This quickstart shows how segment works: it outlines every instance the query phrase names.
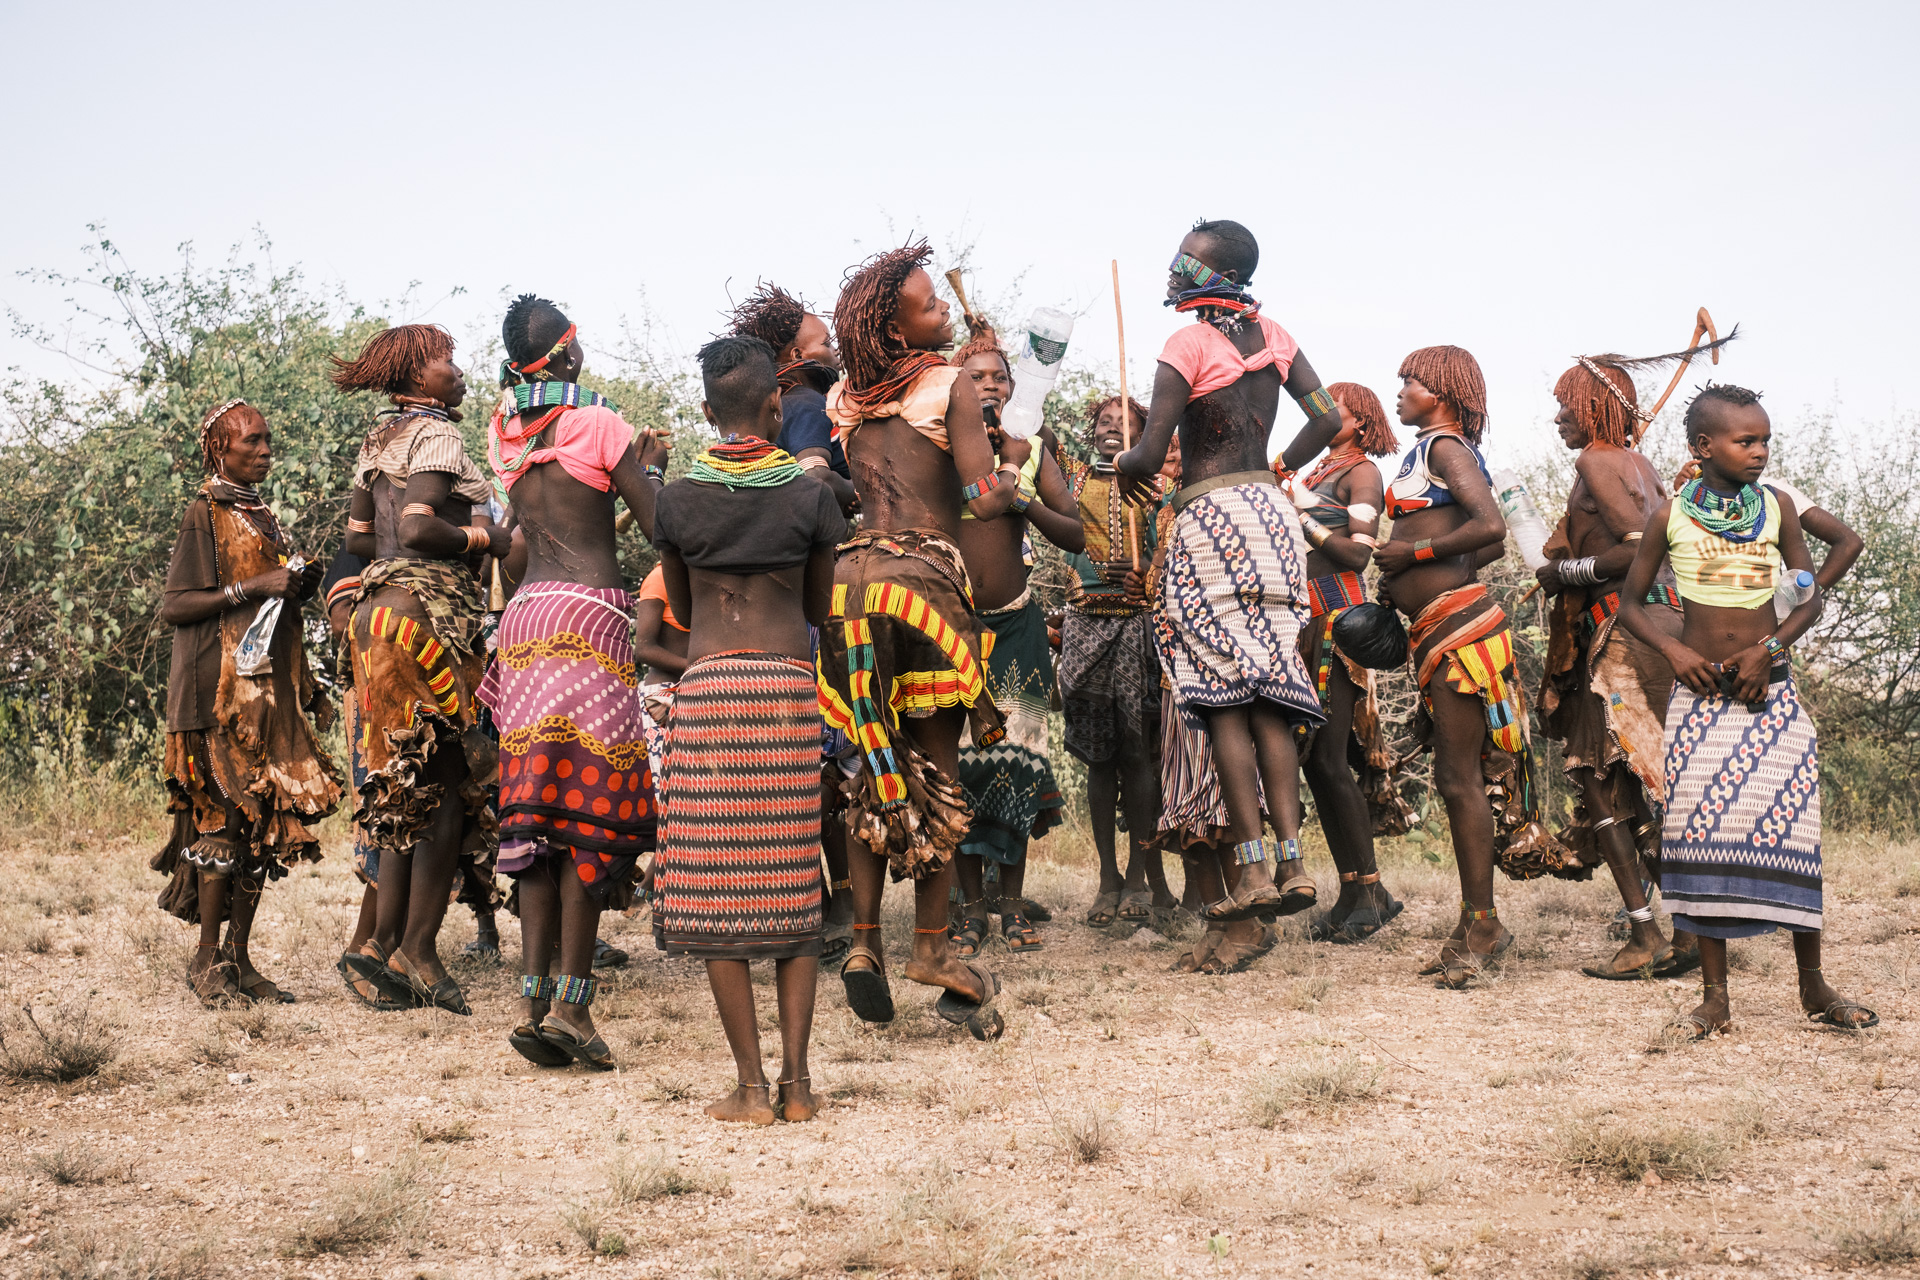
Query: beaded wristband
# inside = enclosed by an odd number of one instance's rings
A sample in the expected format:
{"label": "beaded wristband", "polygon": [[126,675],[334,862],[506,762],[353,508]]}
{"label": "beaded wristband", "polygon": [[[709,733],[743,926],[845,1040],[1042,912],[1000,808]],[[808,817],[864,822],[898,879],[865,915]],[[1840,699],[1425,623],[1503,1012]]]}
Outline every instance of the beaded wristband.
{"label": "beaded wristband", "polygon": [[665,468],[656,464],[648,464],[643,467],[645,477],[659,480],[664,484],[666,480],[666,473]]}
{"label": "beaded wristband", "polygon": [[1016,514],[1024,514],[1030,505],[1033,495],[1023,490],[1017,490],[1010,509]]}
{"label": "beaded wristband", "polygon": [[1422,539],[1415,542],[1414,558],[1416,562],[1428,561],[1434,559],[1436,554],[1433,548],[1431,539]]}
{"label": "beaded wristband", "polygon": [[962,494],[963,502],[969,502],[992,491],[997,486],[997,473],[990,473],[978,480],[963,487]]}
{"label": "beaded wristband", "polygon": [[1777,636],[1771,635],[1764,639],[1763,646],[1773,660],[1778,661],[1786,651],[1785,647],[1779,640]]}

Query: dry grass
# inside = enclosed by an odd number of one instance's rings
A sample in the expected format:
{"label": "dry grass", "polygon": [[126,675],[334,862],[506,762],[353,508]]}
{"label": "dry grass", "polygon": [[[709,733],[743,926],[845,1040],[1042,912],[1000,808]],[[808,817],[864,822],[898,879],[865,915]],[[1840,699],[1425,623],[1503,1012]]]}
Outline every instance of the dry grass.
{"label": "dry grass", "polygon": [[1898,1203],[1837,1215],[1832,1224],[1819,1233],[1819,1238],[1842,1260],[1855,1264],[1902,1264],[1920,1260],[1920,1206],[1910,1194]]}
{"label": "dry grass", "polygon": [[428,1127],[415,1122],[411,1130],[414,1140],[420,1144],[454,1144],[474,1141],[477,1137],[468,1121],[464,1119],[459,1119],[442,1126]]}
{"label": "dry grass", "polygon": [[1077,1164],[1092,1164],[1109,1155],[1117,1135],[1110,1116],[1095,1105],[1064,1116],[1055,1116],[1053,1120],[1054,1139],[1070,1162]]}
{"label": "dry grass", "polygon": [[1281,1071],[1257,1080],[1247,1091],[1246,1104],[1252,1123],[1262,1128],[1272,1128],[1294,1110],[1330,1110],[1377,1094],[1382,1070],[1378,1065],[1364,1062],[1355,1054],[1333,1055],[1321,1052]]}
{"label": "dry grass", "polygon": [[282,1243],[280,1252],[287,1257],[315,1257],[332,1254],[349,1254],[367,1251],[424,1225],[429,1215],[429,1192],[425,1183],[423,1166],[417,1154],[410,1151],[396,1159],[390,1167],[366,1182],[336,1188],[330,1207],[319,1211],[295,1228]]}
{"label": "dry grass", "polygon": [[65,1083],[97,1076],[119,1059],[121,1048],[117,1035],[92,1015],[90,996],[76,1013],[63,1004],[39,1017],[31,1007],[22,1008],[22,1022],[16,1022],[10,1038],[0,1026],[0,1075],[12,1083]]}
{"label": "dry grass", "polygon": [[5,1273],[20,1280],[207,1280],[221,1273],[213,1247],[202,1241],[182,1247],[123,1237],[108,1230],[94,1228],[55,1232],[48,1244],[18,1261],[18,1268]]}
{"label": "dry grass", "polygon": [[979,1203],[959,1188],[950,1170],[938,1161],[909,1176],[899,1194],[867,1218],[864,1231],[847,1248],[836,1269],[854,1272],[890,1272],[907,1275],[939,1275],[954,1280],[997,1280],[1022,1274],[1017,1238],[1003,1213]]}
{"label": "dry grass", "polygon": [[106,1163],[97,1151],[85,1144],[66,1143],[48,1152],[35,1153],[28,1158],[28,1167],[57,1186],[90,1185],[106,1181],[110,1175],[106,1169]]}
{"label": "dry grass", "polygon": [[1570,1167],[1611,1175],[1625,1181],[1638,1181],[1650,1170],[1663,1178],[1711,1179],[1721,1173],[1742,1142],[1742,1135],[1721,1123],[1694,1124],[1604,1113],[1574,1120],[1561,1128],[1557,1141],[1559,1158]]}
{"label": "dry grass", "polygon": [[617,1155],[605,1168],[608,1201],[617,1206],[687,1195],[725,1196],[731,1194],[730,1179],[725,1175],[697,1169],[681,1169],[664,1149],[658,1149],[641,1160],[628,1153]]}

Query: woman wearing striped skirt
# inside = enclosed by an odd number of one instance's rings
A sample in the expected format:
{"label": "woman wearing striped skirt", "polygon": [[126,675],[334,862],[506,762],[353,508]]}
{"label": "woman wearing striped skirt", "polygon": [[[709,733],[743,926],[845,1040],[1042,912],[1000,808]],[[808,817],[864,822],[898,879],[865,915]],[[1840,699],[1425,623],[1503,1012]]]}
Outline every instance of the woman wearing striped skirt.
{"label": "woman wearing striped skirt", "polygon": [[[660,847],[652,869],[655,943],[667,953],[703,958],[735,1064],[736,1090],[706,1109],[715,1119],[756,1124],[811,1119],[816,1111],[806,1059],[824,926],[824,882],[821,872],[820,721],[808,624],[823,622],[830,611],[836,547],[847,529],[831,491],[770,442],[781,426],[773,350],[757,338],[717,338],[700,352],[708,413],[724,437],[660,495],[653,530],[672,612],[689,625],[687,660],[670,715]],[[774,1098],[763,1070],[749,964],[755,957],[774,960],[784,1069]]]}

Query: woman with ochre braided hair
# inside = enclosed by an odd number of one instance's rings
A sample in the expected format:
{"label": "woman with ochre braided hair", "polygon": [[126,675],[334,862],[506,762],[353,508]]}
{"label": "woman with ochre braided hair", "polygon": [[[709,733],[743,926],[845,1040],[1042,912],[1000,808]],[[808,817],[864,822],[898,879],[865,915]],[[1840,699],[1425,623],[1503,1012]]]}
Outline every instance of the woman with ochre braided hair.
{"label": "woman with ochre braided hair", "polygon": [[1311,618],[1298,642],[1328,719],[1304,762],[1304,773],[1341,880],[1338,900],[1308,925],[1311,938],[1349,944],[1370,938],[1405,909],[1383,886],[1375,858],[1374,836],[1407,832],[1413,815],[1394,784],[1397,756],[1380,723],[1373,673],[1340,650],[1332,631],[1343,610],[1366,601],[1363,574],[1375,548],[1385,484],[1373,458],[1396,452],[1399,445],[1376,394],[1361,384],[1340,382],[1326,388],[1342,411],[1343,425],[1324,458],[1301,477],[1299,484],[1312,494],[1313,504],[1301,512],[1310,547],[1306,563]]}
{"label": "woman with ochre braided hair", "polygon": [[[631,601],[621,575],[615,537],[614,495],[624,498],[649,533],[665,450],[646,434],[649,467],[635,450],[635,433],[601,397],[578,386],[585,355],[574,326],[552,302],[524,294],[510,306],[503,325],[505,396],[489,427],[489,458],[500,488],[509,495],[528,556],[524,574],[500,622],[496,659],[479,694],[492,711],[501,749],[500,870],[514,877],[523,941],[522,1023],[508,1036],[511,1047],[535,1064],[558,1066],[576,1060],[598,1070],[615,1064],[590,1017],[596,932],[601,910],[627,902],[641,855],[653,849],[657,820],[633,647]],[[551,973],[557,945],[560,973]]]}
{"label": "woman with ochre braided hair", "polygon": [[437,936],[459,875],[463,900],[491,902],[499,835],[489,792],[496,774],[497,750],[479,722],[474,696],[485,667],[479,570],[487,555],[506,556],[510,532],[488,520],[489,483],[467,455],[457,423],[466,388],[463,372],[452,362],[453,339],[437,326],[405,325],[378,332],[353,362],[335,360],[334,384],[343,389],[386,393],[396,406],[383,412],[359,451],[351,498],[346,548],[371,560],[349,602],[350,673],[367,776],[359,789],[358,820],[380,863],[374,937],[339,961],[344,978],[360,978],[391,1001],[472,1012],[437,953]]}
{"label": "woman with ochre braided hair", "polygon": [[1526,706],[1507,618],[1475,574],[1502,553],[1506,530],[1479,447],[1488,419],[1484,379],[1476,359],[1461,347],[1437,346],[1414,351],[1400,365],[1399,420],[1417,431],[1415,442],[1385,494],[1393,539],[1377,548],[1381,595],[1412,620],[1408,642],[1422,698],[1415,728],[1420,741],[1434,751],[1434,784],[1446,807],[1463,892],[1458,922],[1435,960],[1419,971],[1453,989],[1463,988],[1514,942],[1498,918],[1492,890],[1495,864],[1512,878],[1529,879],[1564,868],[1571,859],[1540,824],[1545,799],[1534,771]]}
{"label": "woman with ochre braided hair", "polygon": [[[294,1000],[254,968],[248,952],[251,928],[265,883],[285,876],[290,864],[320,859],[319,841],[309,827],[335,810],[342,793],[337,771],[316,742],[306,714],[330,724],[331,713],[305,662],[300,609],[317,589],[324,566],[292,564],[290,544],[257,488],[272,467],[272,436],[264,417],[241,399],[213,409],[201,423],[200,448],[208,478],[187,508],[171,557],[160,616],[176,629],[168,690],[166,778],[174,824],[171,839],[150,865],[171,878],[159,905],[202,931],[188,971],[189,985],[205,1005],[236,998],[279,1003]],[[267,669],[241,672],[237,650],[267,601],[281,603],[266,649]],[[227,947],[218,945],[221,921],[228,921]]]}

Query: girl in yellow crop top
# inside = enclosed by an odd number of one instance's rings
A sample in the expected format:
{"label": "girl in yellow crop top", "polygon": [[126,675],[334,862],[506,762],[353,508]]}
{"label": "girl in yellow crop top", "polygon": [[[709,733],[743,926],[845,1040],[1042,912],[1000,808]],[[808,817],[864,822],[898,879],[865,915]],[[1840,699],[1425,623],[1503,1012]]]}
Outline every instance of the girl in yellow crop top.
{"label": "girl in yellow crop top", "polygon": [[[1732,1027],[1726,941],[1786,929],[1792,934],[1801,1007],[1814,1021],[1851,1030],[1877,1025],[1878,1015],[1834,991],[1821,972],[1822,891],[1817,739],[1809,712],[1799,698],[1785,650],[1811,626],[1821,608],[1817,594],[1776,624],[1772,600],[1779,571],[1813,569],[1794,505],[1760,484],[1771,434],[1769,419],[1750,390],[1709,384],[1688,407],[1684,426],[1701,473],[1653,514],[1622,589],[1621,621],[1633,634],[1668,658],[1677,681],[1665,717],[1666,778],[1660,860],[1662,894],[1672,915],[1676,956],[1697,946],[1704,987],[1702,1003],[1668,1028],[1678,1037],[1697,1041]],[[1671,560],[1685,616],[1677,639],[1658,626],[1643,604],[1663,560]]]}

